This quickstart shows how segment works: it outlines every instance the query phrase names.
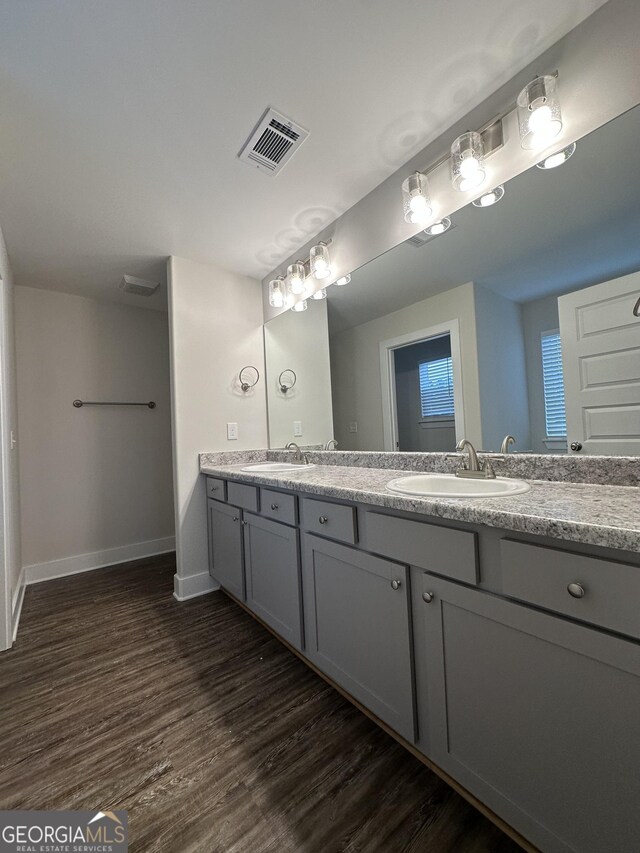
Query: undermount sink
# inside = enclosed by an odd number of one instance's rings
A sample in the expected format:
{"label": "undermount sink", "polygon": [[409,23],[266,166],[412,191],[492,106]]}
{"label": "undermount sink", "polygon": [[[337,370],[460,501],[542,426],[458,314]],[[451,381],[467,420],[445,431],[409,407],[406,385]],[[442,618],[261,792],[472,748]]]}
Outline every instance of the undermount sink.
{"label": "undermount sink", "polygon": [[412,496],[425,497],[470,498],[503,497],[524,493],[530,490],[530,486],[523,481],[501,477],[493,479],[482,479],[460,478],[452,474],[416,474],[394,479],[387,484],[388,489],[395,492]]}
{"label": "undermount sink", "polygon": [[262,462],[246,466],[241,469],[244,472],[283,472],[304,471],[316,466],[313,464],[297,464],[285,462]]}

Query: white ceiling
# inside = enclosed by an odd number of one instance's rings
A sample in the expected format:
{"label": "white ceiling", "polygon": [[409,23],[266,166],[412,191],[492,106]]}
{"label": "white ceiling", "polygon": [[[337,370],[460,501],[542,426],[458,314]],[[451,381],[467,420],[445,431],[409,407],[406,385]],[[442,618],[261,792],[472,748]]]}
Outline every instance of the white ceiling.
{"label": "white ceiling", "polygon": [[[410,157],[597,8],[605,0],[430,0],[83,0],[0,0],[0,219],[18,284],[155,305],[119,293],[115,286],[124,273],[164,281],[164,259],[171,253],[214,263],[259,278],[372,189]],[[268,104],[309,129],[311,135],[280,175],[269,178],[239,161],[236,155]]]}

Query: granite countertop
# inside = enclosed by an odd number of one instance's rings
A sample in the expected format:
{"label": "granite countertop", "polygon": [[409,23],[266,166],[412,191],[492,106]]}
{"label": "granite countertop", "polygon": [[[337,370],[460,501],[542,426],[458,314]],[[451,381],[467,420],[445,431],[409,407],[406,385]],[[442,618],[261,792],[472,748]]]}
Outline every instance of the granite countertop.
{"label": "granite countertop", "polygon": [[321,465],[293,472],[242,472],[242,465],[251,464],[245,460],[242,464],[225,464],[206,462],[200,466],[202,473],[248,483],[298,491],[304,494],[345,500],[448,519],[487,525],[520,532],[640,553],[640,489],[633,486],[616,486],[527,480],[531,487],[530,491],[514,496],[473,499],[419,498],[400,495],[387,490],[386,485],[390,480],[407,475],[408,471],[359,467]]}

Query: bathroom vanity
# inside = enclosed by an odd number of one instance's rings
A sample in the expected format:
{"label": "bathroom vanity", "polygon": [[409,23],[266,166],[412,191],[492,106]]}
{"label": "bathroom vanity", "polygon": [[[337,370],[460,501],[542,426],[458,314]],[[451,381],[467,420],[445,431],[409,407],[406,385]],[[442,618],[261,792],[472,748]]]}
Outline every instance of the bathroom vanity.
{"label": "bathroom vanity", "polygon": [[504,498],[472,500],[423,500],[390,493],[385,484],[403,472],[322,464],[292,473],[243,472],[240,465],[203,462],[201,469],[206,476],[210,571],[222,588],[391,733],[476,803],[513,829],[522,845],[546,851],[636,851],[640,834],[640,739],[637,735],[640,712],[640,495],[636,487],[533,482],[529,492]]}

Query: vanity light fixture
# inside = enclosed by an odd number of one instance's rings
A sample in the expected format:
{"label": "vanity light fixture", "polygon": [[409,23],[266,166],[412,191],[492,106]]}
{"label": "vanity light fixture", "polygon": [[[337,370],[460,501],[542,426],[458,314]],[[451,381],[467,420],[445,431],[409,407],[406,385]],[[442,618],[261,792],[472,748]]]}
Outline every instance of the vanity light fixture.
{"label": "vanity light fixture", "polygon": [[351,281],[351,274],[348,274],[336,280],[335,285],[336,286],[344,286],[350,283]]}
{"label": "vanity light fixture", "polygon": [[416,171],[403,181],[402,187],[404,214],[404,218],[407,223],[414,224],[419,224],[427,221],[432,212],[432,208],[429,194],[427,177],[423,173]]}
{"label": "vanity light fixture", "polygon": [[295,312],[302,312],[307,310],[308,306],[307,300],[305,299],[300,301],[299,301],[292,306],[291,310]]}
{"label": "vanity light fixture", "polygon": [[287,287],[292,295],[299,295],[303,293],[305,289],[305,283],[306,273],[304,264],[301,261],[297,261],[288,266],[287,271]]}
{"label": "vanity light fixture", "polygon": [[479,208],[483,208],[491,206],[495,204],[503,198],[504,194],[504,185],[498,185],[497,187],[483,194],[472,202],[473,205]]}
{"label": "vanity light fixture", "polygon": [[523,149],[537,149],[547,147],[560,132],[562,128],[562,121],[560,103],[558,98],[556,77],[552,75],[538,76],[526,86],[519,94],[517,100],[517,110],[521,145]]}
{"label": "vanity light fixture", "polygon": [[285,306],[286,298],[286,288],[284,278],[281,276],[269,282],[269,303],[272,308],[281,308]]}
{"label": "vanity light fixture", "polygon": [[452,184],[454,189],[464,192],[475,189],[482,184],[486,177],[484,144],[482,135],[474,130],[463,134],[456,139],[452,145],[450,163]]}
{"label": "vanity light fixture", "polygon": [[547,157],[540,162],[536,164],[537,168],[544,170],[553,169],[565,163],[576,151],[576,144],[575,142],[559,151]]}
{"label": "vanity light fixture", "polygon": [[322,289],[315,291],[311,296],[312,299],[317,300],[322,300],[327,298],[327,293],[326,288],[322,288]]}
{"label": "vanity light fixture", "polygon": [[326,243],[322,242],[312,247],[310,253],[310,271],[314,278],[321,280],[328,278],[331,274],[330,260],[328,248]]}
{"label": "vanity light fixture", "polygon": [[431,236],[436,236],[441,234],[447,231],[451,226],[451,220],[449,217],[445,217],[439,221],[432,224],[424,229],[424,234],[425,233]]}

